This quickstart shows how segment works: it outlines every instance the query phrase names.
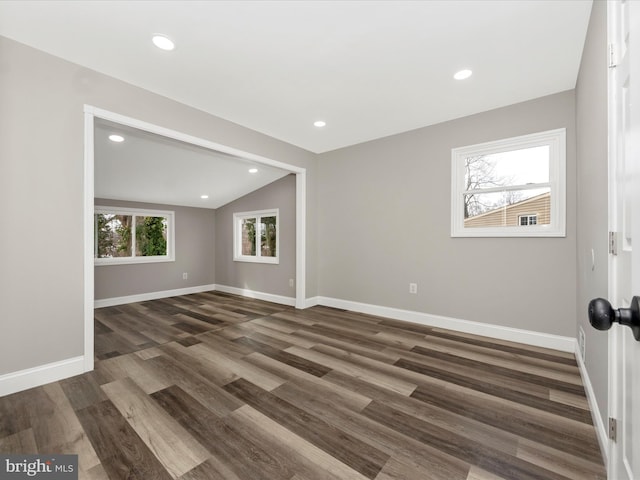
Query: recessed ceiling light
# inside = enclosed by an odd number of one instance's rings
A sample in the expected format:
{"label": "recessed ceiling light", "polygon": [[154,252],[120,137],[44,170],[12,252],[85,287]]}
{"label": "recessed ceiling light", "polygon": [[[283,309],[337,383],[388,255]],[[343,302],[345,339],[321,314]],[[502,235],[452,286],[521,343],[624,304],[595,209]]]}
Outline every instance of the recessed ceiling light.
{"label": "recessed ceiling light", "polygon": [[208,195],[204,194],[205,195],[201,195],[200,198],[203,199],[208,199],[209,197]]}
{"label": "recessed ceiling light", "polygon": [[258,172],[258,169],[256,168],[252,168],[248,170],[250,174],[251,173],[254,174]]}
{"label": "recessed ceiling light", "polygon": [[171,51],[175,48],[175,44],[171,39],[164,35],[157,34],[152,37],[153,44],[159,48],[163,50]]}
{"label": "recessed ceiling light", "polygon": [[116,142],[119,143],[124,141],[124,137],[120,135],[114,134],[113,134],[108,137],[112,142]]}
{"label": "recessed ceiling light", "polygon": [[454,79],[459,80],[467,79],[468,78],[472,75],[472,71],[468,69],[464,69],[459,71],[454,74]]}
{"label": "recessed ceiling light", "polygon": [[326,122],[321,120],[319,120],[314,122],[314,126],[318,127],[322,127],[326,126]]}

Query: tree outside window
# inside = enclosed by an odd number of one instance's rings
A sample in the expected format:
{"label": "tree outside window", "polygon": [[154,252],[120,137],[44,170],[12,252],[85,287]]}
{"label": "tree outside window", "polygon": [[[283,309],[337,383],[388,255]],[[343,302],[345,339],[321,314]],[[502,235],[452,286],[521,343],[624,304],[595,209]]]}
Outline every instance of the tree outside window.
{"label": "tree outside window", "polygon": [[[565,129],[560,129],[452,149],[452,237],[511,236],[564,236],[566,215],[565,204],[565,160],[566,150]],[[528,219],[524,224],[523,216],[532,212],[536,214],[535,221]]]}
{"label": "tree outside window", "polygon": [[173,261],[173,212],[161,212],[122,208],[96,207],[95,220],[95,252],[96,264],[127,263],[133,263],[155,261]]}

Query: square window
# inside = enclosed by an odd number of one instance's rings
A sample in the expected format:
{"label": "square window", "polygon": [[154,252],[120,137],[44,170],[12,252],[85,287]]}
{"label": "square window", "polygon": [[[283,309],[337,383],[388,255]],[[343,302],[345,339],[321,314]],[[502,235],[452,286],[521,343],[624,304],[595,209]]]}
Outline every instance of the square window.
{"label": "square window", "polygon": [[233,219],[234,223],[234,261],[240,261],[258,263],[268,263],[275,264],[279,263],[279,225],[278,221],[279,209],[250,212],[246,212],[234,213]]}
{"label": "square window", "polygon": [[452,149],[452,218],[451,237],[565,236],[565,129],[561,129],[460,148]]}

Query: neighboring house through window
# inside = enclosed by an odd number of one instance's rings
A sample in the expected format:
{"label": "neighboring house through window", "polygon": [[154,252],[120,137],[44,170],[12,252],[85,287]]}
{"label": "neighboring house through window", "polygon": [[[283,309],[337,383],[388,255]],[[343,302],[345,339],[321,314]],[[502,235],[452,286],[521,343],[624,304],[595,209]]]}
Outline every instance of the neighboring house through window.
{"label": "neighboring house through window", "polygon": [[452,149],[452,219],[451,236],[457,237],[565,236],[565,182],[566,174],[565,129],[555,130]]}
{"label": "neighboring house through window", "polygon": [[279,264],[279,209],[234,213],[233,217],[234,227],[234,261]]}
{"label": "neighboring house through window", "polygon": [[95,265],[101,265],[162,262],[174,261],[174,212],[103,206],[96,206],[94,218],[94,249]]}

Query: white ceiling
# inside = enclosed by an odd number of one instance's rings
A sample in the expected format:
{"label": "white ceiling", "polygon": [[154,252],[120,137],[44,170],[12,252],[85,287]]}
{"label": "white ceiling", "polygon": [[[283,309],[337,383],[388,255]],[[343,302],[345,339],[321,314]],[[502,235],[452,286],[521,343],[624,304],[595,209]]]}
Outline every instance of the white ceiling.
{"label": "white ceiling", "polygon": [[[95,154],[95,197],[100,198],[208,208],[216,208],[262,187],[288,174],[286,171],[260,164],[254,164],[249,161],[103,120],[96,118],[94,134]],[[114,143],[107,138],[112,134],[119,134],[126,139],[121,143]],[[259,171],[253,174],[248,171],[253,166]],[[203,194],[209,195],[209,199],[200,199]]]}
{"label": "white ceiling", "polygon": [[[304,148],[318,153],[569,89],[575,86],[592,0],[294,1],[0,1],[0,34],[10,38]],[[173,52],[160,51],[150,43],[152,33],[164,33],[177,42]],[[475,74],[466,81],[453,81],[452,74],[462,68],[471,68]],[[328,122],[323,130],[312,126],[317,118]]]}

